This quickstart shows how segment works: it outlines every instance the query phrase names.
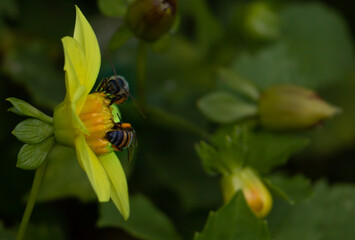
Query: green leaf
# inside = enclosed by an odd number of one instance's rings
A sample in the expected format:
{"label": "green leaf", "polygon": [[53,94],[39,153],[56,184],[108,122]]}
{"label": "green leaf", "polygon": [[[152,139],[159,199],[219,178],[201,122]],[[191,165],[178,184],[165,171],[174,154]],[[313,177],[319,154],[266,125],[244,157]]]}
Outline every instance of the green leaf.
{"label": "green leaf", "polygon": [[126,24],[122,24],[116,31],[112,37],[109,43],[109,49],[112,51],[119,49],[122,45],[128,41],[133,35],[131,31]]}
{"label": "green leaf", "polygon": [[273,239],[278,240],[327,240],[341,239],[342,240],[350,240],[354,239],[355,233],[354,223],[355,209],[355,186],[348,184],[337,184],[331,187],[322,182],[318,182],[315,186],[314,196],[307,200],[291,206],[287,204],[276,205],[268,218],[268,221]]}
{"label": "green leaf", "polygon": [[20,150],[19,155],[18,153],[17,167],[21,168],[25,170],[32,170],[38,168],[46,159],[48,153],[52,147],[55,141],[54,137],[51,137],[38,144],[30,145],[32,144],[25,144]]}
{"label": "green leaf", "polygon": [[309,140],[306,138],[289,135],[276,134],[269,132],[258,132],[260,133],[250,134],[247,146],[249,147],[249,153],[244,163],[245,166],[251,167],[257,170],[262,173],[267,173],[272,169],[283,164],[287,161],[289,157],[305,148],[309,144]]}
{"label": "green leaf", "polygon": [[18,111],[27,116],[37,118],[47,123],[52,124],[53,124],[53,119],[37,109],[28,103],[22,100],[15,98],[11,97],[6,99],[11,102],[11,103],[15,108]]}
{"label": "green leaf", "polygon": [[264,89],[275,84],[290,83],[307,86],[311,86],[312,81],[304,76],[299,69],[299,63],[292,57],[288,51],[287,46],[284,42],[279,42],[268,47],[264,48],[255,54],[251,54],[244,52],[238,56],[234,65],[234,69],[237,73],[239,75],[247,79],[249,79],[261,89]]}
{"label": "green leaf", "polygon": [[300,71],[306,75],[310,81],[314,82],[313,86],[323,86],[330,83],[337,83],[341,80],[353,69],[354,57],[353,46],[350,31],[343,18],[336,12],[327,6],[320,3],[296,3],[287,5],[281,12],[283,24],[284,38],[290,53],[298,63]]}
{"label": "green leaf", "polygon": [[170,48],[172,39],[171,38],[171,34],[169,33],[164,35],[157,40],[151,43],[150,45],[152,48],[154,52],[159,53],[163,53],[167,51]]}
{"label": "green leaf", "polygon": [[8,110],[8,111],[18,115],[21,116],[27,116],[21,112],[16,108],[14,107],[10,107]]}
{"label": "green leaf", "polygon": [[250,99],[255,101],[259,99],[260,93],[256,86],[249,80],[243,78],[237,74],[237,73],[230,69],[224,68],[220,68],[217,73],[218,73],[219,79],[224,83],[232,90],[242,94]]}
{"label": "green leaf", "polygon": [[131,197],[131,214],[130,218],[126,222],[123,218],[119,213],[115,207],[112,202],[100,204],[100,217],[98,221],[98,227],[117,227],[122,228],[128,232],[132,235],[140,239],[153,240],[177,240],[182,239],[177,233],[171,221],[145,197],[141,195]]}
{"label": "green leaf", "polygon": [[247,103],[240,99],[236,96],[227,92],[215,92],[210,94],[199,99],[197,103],[199,110],[211,120],[220,123],[229,123],[237,121],[244,118],[256,115],[258,110],[256,105],[254,104]]}
{"label": "green leaf", "polygon": [[123,17],[125,14],[127,7],[127,1],[125,0],[98,0],[98,5],[101,12],[105,15],[111,17]]}
{"label": "green leaf", "polygon": [[278,42],[263,48],[255,54],[245,53],[240,54],[233,65],[238,74],[253,81],[257,86],[263,89],[272,85],[284,83],[289,83],[314,88],[329,86],[344,80],[351,71],[354,63],[354,57],[351,37],[349,31],[342,17],[329,8],[319,3],[297,3],[295,4],[287,4],[285,8],[281,11],[282,33]]}
{"label": "green leaf", "polygon": [[46,167],[46,171],[41,186],[37,199],[40,202],[51,201],[71,197],[75,197],[84,202],[95,200],[96,196],[84,171],[81,169],[77,160],[75,150],[70,148],[59,145],[55,145],[48,155],[48,159]]}
{"label": "green leaf", "polygon": [[271,189],[278,195],[283,198],[291,204],[307,199],[312,195],[313,191],[310,180],[301,175],[296,175],[292,177],[288,177],[281,175],[272,175],[266,178],[266,182]]}
{"label": "green leaf", "polygon": [[26,119],[18,124],[15,128],[12,133],[14,135],[21,141],[30,144],[36,144],[41,142],[45,139],[53,135],[54,131],[53,126],[40,120],[36,119]]}
{"label": "green leaf", "polygon": [[203,230],[201,233],[196,233],[194,240],[236,240],[234,239],[243,240],[257,240],[270,239],[266,223],[262,220],[256,217],[254,213],[250,209],[247,204],[241,191],[238,191],[234,196],[227,204],[214,213],[211,213]]}

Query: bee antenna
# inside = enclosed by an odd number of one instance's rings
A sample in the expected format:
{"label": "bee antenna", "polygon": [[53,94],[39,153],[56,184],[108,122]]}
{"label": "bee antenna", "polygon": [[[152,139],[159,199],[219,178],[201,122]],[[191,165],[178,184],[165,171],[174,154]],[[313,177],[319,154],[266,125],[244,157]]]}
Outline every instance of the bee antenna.
{"label": "bee antenna", "polygon": [[128,95],[132,100],[134,104],[143,118],[146,119],[146,116],[145,115],[138,104],[136,100],[130,93],[126,91],[126,92]]}
{"label": "bee antenna", "polygon": [[114,66],[112,60],[110,56],[109,51],[106,50],[106,54],[109,62],[111,66],[115,76],[115,78],[117,78],[117,74]]}

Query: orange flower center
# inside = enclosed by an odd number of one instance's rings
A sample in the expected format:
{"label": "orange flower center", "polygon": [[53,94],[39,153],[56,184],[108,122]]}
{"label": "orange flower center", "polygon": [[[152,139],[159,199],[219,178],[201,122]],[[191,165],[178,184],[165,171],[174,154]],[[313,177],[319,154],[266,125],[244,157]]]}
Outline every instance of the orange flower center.
{"label": "orange flower center", "polygon": [[93,93],[88,95],[87,99],[83,108],[79,116],[82,121],[86,127],[90,134],[85,136],[87,143],[91,148],[96,155],[112,152],[113,148],[111,147],[111,143],[105,138],[106,132],[110,131],[114,125],[113,120],[112,110],[110,107],[110,101],[105,98],[105,93]]}

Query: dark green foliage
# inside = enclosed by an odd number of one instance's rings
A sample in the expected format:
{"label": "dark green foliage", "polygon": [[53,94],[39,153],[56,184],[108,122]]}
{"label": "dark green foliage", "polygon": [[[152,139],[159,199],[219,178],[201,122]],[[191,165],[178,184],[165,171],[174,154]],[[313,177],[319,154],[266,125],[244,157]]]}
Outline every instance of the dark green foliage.
{"label": "dark green foliage", "polygon": [[[1,148],[0,169],[0,239],[14,239],[35,172],[16,168],[16,156],[20,168],[35,169],[47,158],[46,172],[41,186],[28,231],[27,239],[137,239],[164,240],[168,239],[223,240],[264,239],[287,240],[300,239],[311,240],[354,239],[355,187],[354,161],[355,119],[354,96],[355,89],[354,54],[354,36],[355,22],[353,1],[293,2],[235,1],[179,0],[177,20],[171,30],[156,41],[148,45],[146,86],[147,106],[141,106],[138,94],[136,66],[138,41],[126,24],[124,17],[129,1],[117,0],[80,1],[76,2],[94,29],[101,47],[101,68],[97,83],[103,78],[114,75],[110,62],[114,65],[118,74],[124,76],[130,84],[130,91],[147,118],[141,117],[131,99],[119,107],[123,121],[131,123],[137,132],[138,144],[133,162],[128,163],[125,151],[118,154],[127,174],[131,205],[131,217],[126,223],[111,203],[98,203],[86,175],[77,162],[75,151],[68,147],[54,145],[52,118],[53,108],[65,98],[64,56],[60,39],[73,33],[75,9],[72,1],[66,0],[56,3],[42,0],[28,1],[0,0],[0,121],[2,129],[0,133]],[[258,99],[266,87],[282,83],[291,83],[312,89],[328,102],[342,109],[342,113],[318,127],[299,132],[269,132],[258,125]],[[273,196],[274,204],[270,214],[266,219],[258,219],[250,210],[241,192],[237,193],[229,203],[223,203],[218,174],[229,174],[232,168],[251,167],[258,173]],[[249,22],[256,16],[260,24],[262,32]],[[18,139],[26,143],[23,147]]]}
{"label": "dark green foliage", "polygon": [[230,202],[216,212],[211,212],[204,228],[201,233],[197,233],[194,238],[194,240],[218,240],[222,239],[227,240],[232,240],[237,239],[244,240],[270,240],[270,238],[266,224],[263,220],[257,218],[247,205],[242,192],[238,192],[230,201]]}

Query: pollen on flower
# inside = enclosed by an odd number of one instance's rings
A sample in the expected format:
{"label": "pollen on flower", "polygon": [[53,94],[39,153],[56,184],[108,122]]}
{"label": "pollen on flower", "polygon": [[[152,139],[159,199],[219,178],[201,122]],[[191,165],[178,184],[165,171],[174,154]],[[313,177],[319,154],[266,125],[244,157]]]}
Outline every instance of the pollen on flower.
{"label": "pollen on flower", "polygon": [[94,93],[88,95],[84,106],[79,116],[82,121],[86,127],[90,134],[85,136],[87,143],[91,148],[95,154],[101,154],[108,153],[113,151],[113,149],[110,142],[105,138],[106,132],[110,130],[114,126],[113,122],[113,118],[112,111],[110,107],[110,101],[105,98],[105,94],[101,93]]}

